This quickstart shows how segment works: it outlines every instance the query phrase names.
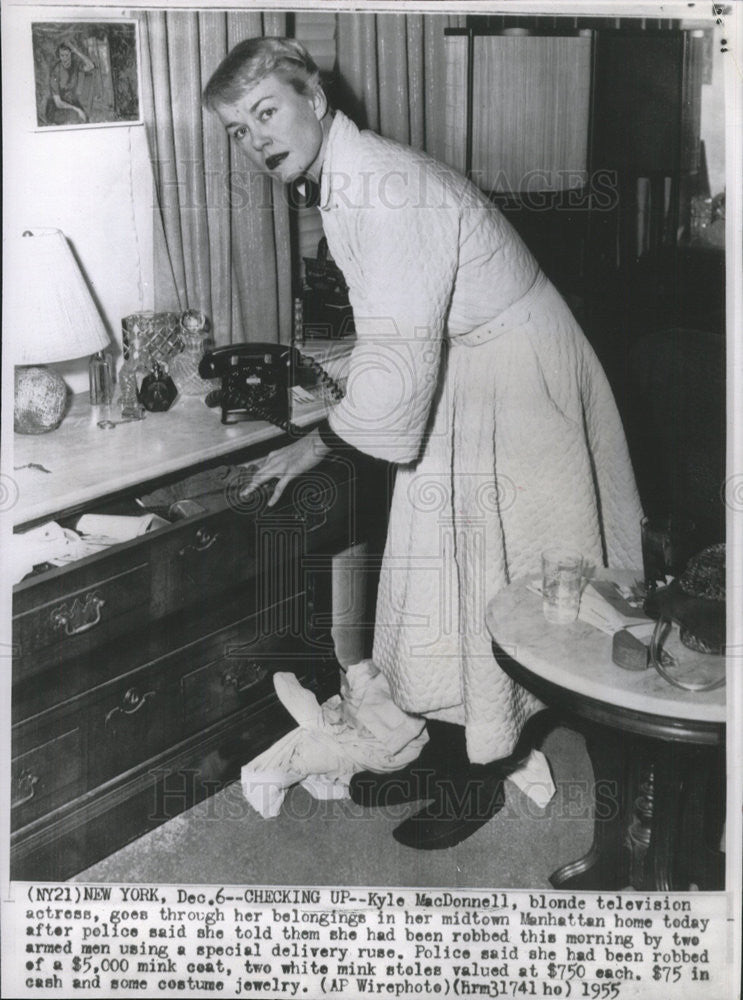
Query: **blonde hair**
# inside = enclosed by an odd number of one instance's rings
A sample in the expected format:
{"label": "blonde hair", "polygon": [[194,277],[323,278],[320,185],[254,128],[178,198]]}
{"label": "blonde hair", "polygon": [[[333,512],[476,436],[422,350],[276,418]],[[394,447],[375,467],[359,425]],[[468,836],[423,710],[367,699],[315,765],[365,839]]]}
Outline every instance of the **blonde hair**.
{"label": "blonde hair", "polygon": [[320,75],[317,65],[301,43],[291,38],[259,37],[244,40],[233,47],[211,76],[204,89],[202,99],[204,106],[213,111],[218,104],[236,103],[246,91],[270,74],[274,73],[282,77],[300,94],[308,94],[320,87]]}

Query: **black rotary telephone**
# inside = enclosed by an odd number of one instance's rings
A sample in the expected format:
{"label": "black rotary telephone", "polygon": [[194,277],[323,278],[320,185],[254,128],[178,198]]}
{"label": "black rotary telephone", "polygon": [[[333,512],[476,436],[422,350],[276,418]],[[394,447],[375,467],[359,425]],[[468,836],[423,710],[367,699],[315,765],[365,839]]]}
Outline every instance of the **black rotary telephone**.
{"label": "black rotary telephone", "polygon": [[293,434],[303,434],[290,420],[290,392],[293,385],[312,388],[320,384],[327,387],[332,397],[337,400],[342,398],[343,390],[314,359],[301,354],[296,348],[269,343],[231,344],[206,352],[199,364],[199,375],[205,379],[222,378],[221,388],[211,391],[206,398],[207,405],[212,407],[221,406],[223,424],[231,424],[246,420],[266,420]]}

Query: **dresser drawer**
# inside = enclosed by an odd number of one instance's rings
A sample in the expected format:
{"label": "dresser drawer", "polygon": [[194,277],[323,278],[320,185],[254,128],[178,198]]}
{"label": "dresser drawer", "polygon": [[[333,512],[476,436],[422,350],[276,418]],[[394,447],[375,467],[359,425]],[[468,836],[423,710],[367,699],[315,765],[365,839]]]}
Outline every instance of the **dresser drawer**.
{"label": "dresser drawer", "polygon": [[150,591],[149,565],[146,560],[127,566],[110,559],[99,559],[84,572],[77,570],[44,575],[35,586],[29,585],[16,593],[13,640],[16,650],[14,669],[19,680],[75,657],[79,657],[112,640],[141,628],[147,622]]}
{"label": "dresser drawer", "polygon": [[[40,729],[33,722],[16,728],[13,733],[14,754],[11,767],[11,823],[13,829],[19,828],[76,796],[84,789],[84,776],[83,732],[68,718],[65,725],[60,726],[55,734],[53,725]],[[31,743],[31,749],[24,750]]]}
{"label": "dresser drawer", "polygon": [[256,529],[259,535],[264,537],[276,532],[293,535],[301,540],[301,552],[309,553],[331,547],[340,539],[345,546],[355,541],[357,529],[354,505],[351,499],[351,484],[348,478],[352,472],[352,466],[346,467],[339,462],[325,464],[289,483],[277,507],[264,507],[256,517]]}
{"label": "dresser drawer", "polygon": [[230,664],[221,657],[200,666],[181,679],[181,698],[184,732],[198,731],[203,725],[212,723],[233,713],[254,699],[264,697],[268,692],[268,680],[272,674],[264,663],[256,662]]}
{"label": "dresser drawer", "polygon": [[272,614],[254,615],[219,634],[215,641],[203,643],[198,657],[180,679],[180,701],[184,736],[274,694],[272,675],[278,671],[291,671],[302,677],[310,677],[313,663],[318,660],[318,654],[308,645],[297,624],[305,603],[301,595],[272,609]]}
{"label": "dresser drawer", "polygon": [[78,701],[86,721],[90,749],[88,775],[93,785],[137,764],[210,724],[273,694],[271,675],[275,669],[296,669],[308,672],[312,657],[297,625],[305,600],[300,593],[273,609],[264,609],[178,647],[178,635],[170,634],[174,649],[139,669],[101,686]]}
{"label": "dresser drawer", "polygon": [[192,518],[152,537],[149,554],[152,576],[152,617],[156,619],[186,607],[203,603],[247,580],[258,577],[262,579],[267,603],[274,603],[301,589],[303,584],[302,560],[305,555],[326,548],[349,531],[348,483],[343,480],[344,469],[333,469],[334,474],[321,468],[291,482],[276,507],[267,507],[269,491],[258,492],[237,505],[215,513]]}
{"label": "dresser drawer", "polygon": [[171,651],[134,670],[102,683],[13,727],[12,804],[13,829],[17,829],[173,747],[207,727],[244,710],[260,713],[276,702],[271,676],[278,670],[292,671],[321,696],[337,685],[337,665],[328,646],[316,646],[302,625],[306,615],[306,597],[301,592],[277,605],[261,609],[211,633],[178,645],[178,635],[170,634]]}
{"label": "dresser drawer", "polygon": [[105,685],[80,700],[88,739],[88,764],[87,769],[88,787],[93,787],[138,764],[161,751],[177,740],[179,733],[179,715],[176,690],[170,674],[159,661]]}
{"label": "dresser drawer", "polygon": [[153,537],[150,552],[152,572],[152,618],[159,618],[188,606],[203,603],[255,574],[255,561],[252,544],[253,532],[250,520],[227,510],[214,514],[190,519]]}

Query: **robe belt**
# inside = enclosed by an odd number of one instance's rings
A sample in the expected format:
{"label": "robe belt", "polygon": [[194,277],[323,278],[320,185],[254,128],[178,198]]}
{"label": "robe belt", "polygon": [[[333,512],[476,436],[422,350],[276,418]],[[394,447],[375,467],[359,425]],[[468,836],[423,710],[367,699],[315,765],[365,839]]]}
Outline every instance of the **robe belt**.
{"label": "robe belt", "polygon": [[526,293],[497,316],[468,332],[458,335],[450,335],[450,345],[455,346],[478,346],[526,325],[530,319],[535,306],[537,297],[543,293],[549,285],[548,279],[543,272],[539,271],[535,280]]}

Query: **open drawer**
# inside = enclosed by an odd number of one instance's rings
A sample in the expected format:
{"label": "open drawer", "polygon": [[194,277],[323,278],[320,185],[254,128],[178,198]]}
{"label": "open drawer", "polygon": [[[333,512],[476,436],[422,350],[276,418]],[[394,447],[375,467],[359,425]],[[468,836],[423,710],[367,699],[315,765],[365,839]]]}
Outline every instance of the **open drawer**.
{"label": "open drawer", "polygon": [[89,658],[113,642],[123,640],[131,650],[131,663],[141,662],[138,645],[146,629],[167,616],[212,605],[248,581],[255,580],[264,605],[273,604],[304,588],[307,556],[352,541],[351,467],[338,463],[327,463],[291,484],[275,507],[267,507],[268,491],[263,491],[247,504],[229,506],[227,496],[221,509],[190,517],[64,566],[28,577],[15,587],[13,611],[14,679],[22,682],[49,669],[62,669],[67,662]]}

